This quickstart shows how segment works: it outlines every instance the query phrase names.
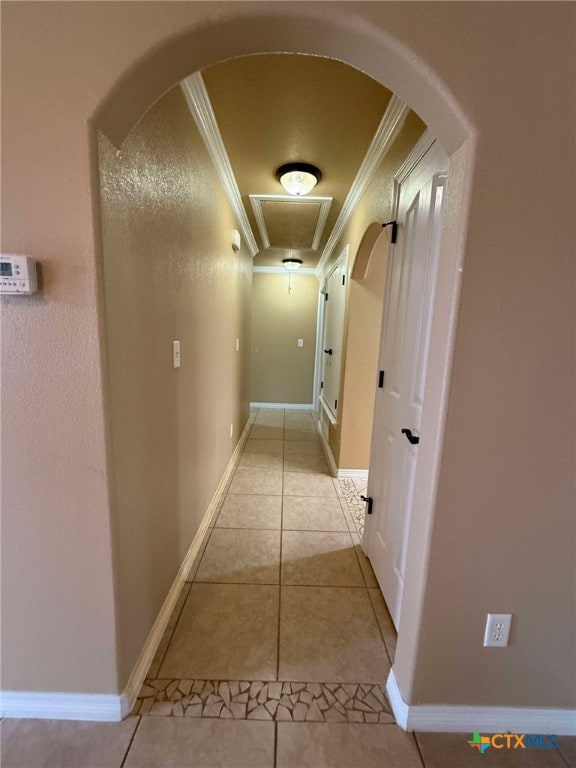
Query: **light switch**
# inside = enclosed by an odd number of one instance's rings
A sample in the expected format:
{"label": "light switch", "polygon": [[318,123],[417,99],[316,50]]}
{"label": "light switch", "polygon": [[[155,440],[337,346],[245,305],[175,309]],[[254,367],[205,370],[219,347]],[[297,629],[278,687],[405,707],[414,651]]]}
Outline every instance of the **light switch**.
{"label": "light switch", "polygon": [[180,341],[173,341],[173,368],[180,368],[180,358],[181,360],[180,351]]}
{"label": "light switch", "polygon": [[304,346],[304,339],[300,338],[297,341],[297,345],[300,349],[301,348]]}

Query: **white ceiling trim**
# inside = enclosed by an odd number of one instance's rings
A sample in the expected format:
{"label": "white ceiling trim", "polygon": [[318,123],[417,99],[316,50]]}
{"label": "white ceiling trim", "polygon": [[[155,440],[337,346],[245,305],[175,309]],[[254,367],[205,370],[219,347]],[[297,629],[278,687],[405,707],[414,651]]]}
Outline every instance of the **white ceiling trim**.
{"label": "white ceiling trim", "polygon": [[[264,249],[270,249],[270,241],[262,206],[262,202],[306,203],[311,204],[320,205],[320,209],[312,242],[308,249],[317,250],[320,242],[333,199],[332,197],[310,196],[276,195],[264,194],[251,194],[249,197],[262,241],[262,245]],[[289,244],[285,246],[288,248]]]}
{"label": "white ceiling trim", "polygon": [[429,129],[426,129],[412,149],[407,157],[396,173],[394,177],[398,184],[402,184],[408,177],[411,172],[424,156],[434,143],[436,139]]}
{"label": "white ceiling trim", "polygon": [[[289,271],[283,266],[252,266],[252,273],[280,274],[288,275]],[[318,277],[316,268],[309,268],[303,267],[289,273],[293,276],[296,275],[313,275]]]}
{"label": "white ceiling trim", "polygon": [[253,257],[258,253],[259,249],[252,231],[235,177],[216,119],[201,73],[197,72],[181,81],[181,87],[189,108],[222,183],[239,226],[249,249]]}
{"label": "white ceiling trim", "polygon": [[317,268],[319,274],[332,253],[361,198],[380,164],[387,153],[402,127],[409,112],[409,108],[395,93],[390,100],[383,117],[354,180],[324,249]]}

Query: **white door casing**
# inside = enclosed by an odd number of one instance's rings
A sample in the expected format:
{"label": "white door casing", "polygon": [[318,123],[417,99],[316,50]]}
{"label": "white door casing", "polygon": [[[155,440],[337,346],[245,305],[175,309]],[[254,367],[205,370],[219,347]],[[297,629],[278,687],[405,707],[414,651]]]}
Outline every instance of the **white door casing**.
{"label": "white door casing", "polygon": [[[384,371],[384,387],[376,389],[376,396],[368,492],[373,501],[373,514],[367,517],[364,544],[394,622],[398,628],[406,565],[406,555],[419,448],[415,441],[419,440],[439,253],[448,159],[438,144],[433,143],[405,177],[397,185],[397,210],[398,232],[396,244],[391,247],[388,266],[379,363],[379,370]],[[411,431],[407,436],[402,429]]]}
{"label": "white door casing", "polygon": [[323,289],[324,299],[324,321],[322,341],[322,357],[321,376],[322,386],[320,396],[320,400],[332,423],[337,423],[339,410],[339,396],[340,384],[347,283],[348,245],[344,250],[328,274]]}

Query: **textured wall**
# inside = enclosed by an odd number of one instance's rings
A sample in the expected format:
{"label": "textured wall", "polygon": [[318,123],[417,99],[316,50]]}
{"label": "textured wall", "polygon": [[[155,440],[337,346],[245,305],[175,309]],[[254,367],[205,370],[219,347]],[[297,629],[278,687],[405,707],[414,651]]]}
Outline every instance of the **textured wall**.
{"label": "textured wall", "polygon": [[[174,88],[145,115],[117,152],[104,136],[101,141],[102,220],[110,414],[114,465],[116,554],[121,684],[125,683],[226,467],[249,413],[244,384],[248,378],[251,257],[244,250],[235,255],[229,242],[235,224],[226,197],[179,88]],[[181,368],[172,368],[172,342],[175,338],[181,343]],[[229,435],[230,424],[234,424],[234,436]],[[241,352],[235,351],[238,337]]]}
{"label": "textured wall", "polygon": [[[104,433],[106,405],[100,372],[101,347],[97,342],[97,250],[94,236],[90,122],[96,113],[110,138],[123,136],[145,109],[181,77],[215,60],[250,51],[290,50],[336,56],[383,80],[412,106],[452,152],[466,136],[466,116],[478,132],[478,147],[466,241],[465,269],[434,531],[424,604],[413,603],[415,652],[402,660],[402,675],[412,678],[410,701],[525,706],[574,706],[574,262],[574,5],[569,3],[288,3],[248,2],[48,3],[2,3],[2,251],[31,253],[45,265],[45,287],[37,299],[6,302],[3,311],[3,418],[3,578],[2,582],[3,686],[22,689],[112,691],[116,663]],[[481,648],[482,627],[487,610],[512,611],[516,621],[510,648],[502,650]],[[460,106],[462,118],[444,119],[452,98]]]}
{"label": "textured wall", "polygon": [[[319,283],[314,275],[293,274],[291,278],[291,293],[288,295],[288,274],[254,273],[253,278],[252,315],[252,361],[251,402],[295,403],[312,404],[316,337],[316,329]],[[301,349],[297,346],[297,338],[302,338],[305,344]]]}

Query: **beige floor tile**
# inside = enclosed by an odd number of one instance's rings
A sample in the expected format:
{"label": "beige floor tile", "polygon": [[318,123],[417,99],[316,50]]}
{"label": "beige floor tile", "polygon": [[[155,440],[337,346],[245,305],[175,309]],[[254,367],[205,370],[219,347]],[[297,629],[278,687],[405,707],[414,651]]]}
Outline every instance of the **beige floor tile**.
{"label": "beige floor tile", "polygon": [[284,431],[284,441],[315,441],[319,439],[317,433],[313,427],[309,428],[298,428],[286,427]]}
{"label": "beige floor tile", "polygon": [[313,496],[327,498],[337,498],[332,480],[329,476],[316,474],[310,474],[299,472],[284,472],[284,487],[283,492],[285,496]]}
{"label": "beige floor tile", "polygon": [[276,680],[279,589],[275,586],[193,583],[159,673],[160,677],[199,679],[242,680]]}
{"label": "beige floor tile", "polygon": [[282,456],[284,449],[284,444],[282,439],[259,439],[248,438],[244,447],[244,454],[249,453],[266,453],[266,454]]}
{"label": "beige floor tile", "polygon": [[274,724],[261,722],[179,718],[162,718],[144,717],[139,727],[125,763],[126,768],[274,768]]}
{"label": "beige floor tile", "polygon": [[328,465],[323,455],[319,454],[305,454],[295,455],[290,454],[284,458],[284,471],[319,474],[329,474],[329,470]]}
{"label": "beige floor tile", "polygon": [[251,452],[244,452],[240,459],[238,466],[240,468],[257,468],[283,471],[283,459],[282,455],[278,455],[266,453],[250,451]]}
{"label": "beige floor tile", "polygon": [[320,439],[316,437],[315,439],[305,440],[289,440],[284,443],[284,456],[309,454],[324,455],[324,453]]}
{"label": "beige floor tile", "polygon": [[278,723],[277,768],[422,768],[422,764],[412,735],[403,731],[394,725],[372,725],[337,723]]}
{"label": "beige floor tile", "polygon": [[557,750],[551,749],[497,749],[490,747],[481,756],[476,748],[472,748],[467,742],[472,738],[472,733],[457,733],[453,734],[437,733],[417,733],[416,736],[426,768],[446,768],[446,766],[458,766],[458,768],[474,768],[480,765],[484,768],[566,768],[565,763]]}
{"label": "beige floor tile", "polygon": [[282,472],[273,470],[240,468],[236,472],[230,485],[229,490],[230,494],[282,495]]}
{"label": "beige floor tile", "polygon": [[158,673],[162,660],[166,652],[179,617],[189,592],[190,584],[186,582],[181,590],[165,631],[147,673],[147,677],[156,677]]}
{"label": "beige floor tile", "polygon": [[355,588],[305,587],[286,586],[281,589],[280,657],[279,680],[322,682],[346,682],[385,683],[389,669],[389,662],[366,589]]}
{"label": "beige floor tile", "polygon": [[356,551],[357,556],[368,588],[378,588],[378,583],[374,574],[370,561],[363,553],[359,537],[356,533],[352,531],[351,534]]}
{"label": "beige floor tile", "polygon": [[1,750],[0,765],[5,768],[120,768],[134,731],[138,723],[138,717],[129,717],[122,722],[107,723],[54,720],[20,719],[3,719],[0,723],[0,738]]}
{"label": "beige floor tile", "polygon": [[281,527],[282,496],[277,496],[230,494],[225,500],[216,522],[216,528],[278,529]]}
{"label": "beige floor tile", "polygon": [[250,429],[249,438],[254,439],[266,439],[283,440],[284,430],[283,426],[270,426],[255,424]]}
{"label": "beige floor tile", "polygon": [[397,633],[387,608],[381,592],[379,588],[371,588],[368,591],[376,616],[391,662],[393,663],[396,649]]}
{"label": "beige floor tile", "polygon": [[244,583],[249,584],[277,584],[279,580],[280,554],[280,530],[250,530],[222,528],[214,528],[196,575],[196,582]]}
{"label": "beige floor tile", "polygon": [[572,736],[558,736],[559,745],[559,749],[564,758],[567,762],[570,768],[576,768],[576,737]]}
{"label": "beige floor tile", "polygon": [[338,499],[333,498],[285,496],[283,502],[283,529],[288,530],[348,531],[348,527]]}
{"label": "beige floor tile", "polygon": [[349,533],[342,532],[285,531],[282,535],[282,584],[291,585],[335,586],[347,586],[364,587],[364,581]]}

